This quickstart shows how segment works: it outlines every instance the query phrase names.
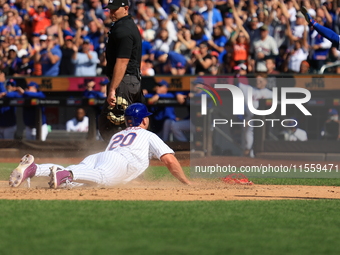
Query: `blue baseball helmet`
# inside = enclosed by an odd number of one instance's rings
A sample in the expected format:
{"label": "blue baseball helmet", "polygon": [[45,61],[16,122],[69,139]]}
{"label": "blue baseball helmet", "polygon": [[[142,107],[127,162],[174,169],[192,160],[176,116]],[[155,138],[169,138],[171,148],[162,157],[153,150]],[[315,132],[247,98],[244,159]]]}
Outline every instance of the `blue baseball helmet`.
{"label": "blue baseball helmet", "polygon": [[13,79],[8,79],[6,83],[7,87],[9,85],[16,87],[17,85],[15,80]]}
{"label": "blue baseball helmet", "polygon": [[38,89],[39,87],[39,85],[35,82],[31,81],[33,82],[28,83],[27,86],[28,87],[32,87],[32,86]]}
{"label": "blue baseball helmet", "polygon": [[144,118],[149,116],[153,114],[151,113],[150,113],[145,105],[141,103],[134,103],[132,104],[126,108],[124,115],[125,117],[126,124],[128,127],[139,126]]}

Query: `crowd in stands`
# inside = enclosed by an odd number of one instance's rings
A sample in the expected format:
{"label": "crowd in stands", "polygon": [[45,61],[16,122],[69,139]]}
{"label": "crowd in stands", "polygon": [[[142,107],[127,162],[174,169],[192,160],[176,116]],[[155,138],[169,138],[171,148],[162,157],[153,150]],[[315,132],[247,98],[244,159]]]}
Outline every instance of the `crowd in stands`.
{"label": "crowd in stands", "polygon": [[[181,75],[187,74],[208,75],[231,73],[237,70],[246,68],[246,73],[265,72],[269,74],[317,72],[322,65],[338,60],[340,53],[330,42],[308,27],[303,15],[300,11],[301,6],[306,6],[311,16],[319,23],[339,33],[340,29],[339,9],[336,1],[328,0],[170,0],[131,0],[130,12],[140,30],[143,40],[142,75],[164,74]],[[53,76],[64,75],[87,76],[103,75],[105,71],[105,44],[109,30],[112,25],[108,10],[103,8],[108,4],[108,0],[0,0],[0,68],[7,76]]]}

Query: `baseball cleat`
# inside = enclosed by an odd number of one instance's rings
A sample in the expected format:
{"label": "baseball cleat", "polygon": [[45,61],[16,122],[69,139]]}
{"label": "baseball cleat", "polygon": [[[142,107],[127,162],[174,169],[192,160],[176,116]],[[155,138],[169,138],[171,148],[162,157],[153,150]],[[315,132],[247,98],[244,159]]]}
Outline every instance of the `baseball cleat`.
{"label": "baseball cleat", "polygon": [[58,166],[53,166],[52,168],[51,166],[50,177],[50,182],[48,183],[51,189],[52,188],[58,188],[61,184],[65,183],[68,184],[72,182],[73,180],[73,176],[71,172],[67,170],[63,170],[57,167]]}
{"label": "baseball cleat", "polygon": [[27,154],[21,160],[18,166],[12,172],[10,176],[9,183],[10,187],[17,187],[23,182],[35,176],[36,171],[37,167],[35,163],[34,164],[34,159],[33,155]]}
{"label": "baseball cleat", "polygon": [[301,6],[301,11],[305,18],[309,25],[310,23],[312,26],[313,20],[308,12],[308,10],[303,6],[302,8]]}

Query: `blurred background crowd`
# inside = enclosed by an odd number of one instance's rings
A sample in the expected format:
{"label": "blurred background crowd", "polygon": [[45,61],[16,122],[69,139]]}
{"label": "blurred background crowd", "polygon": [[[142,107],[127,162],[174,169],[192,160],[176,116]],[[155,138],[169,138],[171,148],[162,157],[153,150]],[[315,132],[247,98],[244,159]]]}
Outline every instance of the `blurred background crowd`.
{"label": "blurred background crowd", "polygon": [[[323,65],[337,61],[340,56],[340,52],[327,40],[308,27],[303,15],[300,11],[300,6],[306,6],[311,16],[319,23],[340,33],[340,8],[337,1],[329,0],[178,0],[132,0],[130,8],[131,15],[139,27],[143,40],[142,72],[144,76],[159,74],[185,75],[212,75],[239,72],[247,73],[264,72],[268,74],[291,73],[316,73]],[[103,75],[105,71],[105,43],[112,24],[109,15],[109,11],[104,8],[109,0],[0,0],[0,69],[8,76],[53,76],[64,75],[87,76]],[[340,72],[336,67],[333,72]]]}

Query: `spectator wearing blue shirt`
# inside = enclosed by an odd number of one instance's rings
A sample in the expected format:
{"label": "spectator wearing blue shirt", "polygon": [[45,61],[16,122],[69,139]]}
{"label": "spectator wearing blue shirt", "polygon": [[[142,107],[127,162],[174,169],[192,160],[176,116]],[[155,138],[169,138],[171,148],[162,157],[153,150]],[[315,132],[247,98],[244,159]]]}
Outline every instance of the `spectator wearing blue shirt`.
{"label": "spectator wearing blue shirt", "polygon": [[100,91],[95,90],[95,87],[96,83],[94,79],[84,79],[86,89],[83,94],[84,97],[89,98],[103,99],[106,98],[106,87],[109,82],[110,81],[106,78],[104,78],[99,82],[100,86]]}
{"label": "spectator wearing blue shirt", "polygon": [[[325,64],[326,64],[326,60],[328,56],[329,51],[332,46],[332,42],[328,40],[328,39],[324,37],[315,30],[311,30],[313,31],[310,31],[311,35],[311,42],[310,44],[313,51],[312,50],[311,63],[311,67],[315,70],[320,70],[321,67]],[[317,23],[323,26],[324,25],[323,21],[321,17],[316,17],[316,19],[315,19]]]}
{"label": "spectator wearing blue shirt", "polygon": [[90,98],[97,98],[98,92],[99,91],[94,90],[96,84],[94,80],[94,79],[90,78],[92,79],[85,78],[87,79],[84,79],[84,83],[86,88],[84,92],[83,93],[83,97]]}
{"label": "spectator wearing blue shirt", "polygon": [[[184,142],[188,142],[189,140],[188,133],[195,134],[195,127],[191,120],[195,120],[195,117],[190,118],[190,116],[185,117],[187,118],[181,119],[176,119],[176,121],[171,121],[170,129],[172,134],[173,134],[174,140]],[[191,93],[186,93],[180,92],[176,94],[176,98],[178,103],[182,105],[187,105],[189,109],[188,110],[190,113],[190,104],[187,104],[191,101],[191,105],[195,107],[196,102],[198,98],[200,103],[201,102],[200,98],[202,94],[206,94],[206,92],[201,89],[205,83],[203,78],[197,77],[191,84]],[[209,102],[207,107],[211,107],[211,102]],[[197,119],[196,122],[197,124]]]}
{"label": "spectator wearing blue shirt", "polygon": [[[153,114],[151,120],[151,127],[152,131],[158,135],[163,141],[168,141],[171,127],[171,123],[176,120],[176,117],[174,107],[153,106],[150,110]],[[168,92],[169,84],[166,80],[162,80],[155,86],[155,94],[146,94],[145,97],[147,100],[148,104],[156,104],[158,100],[162,98],[173,99],[175,98],[174,94]]]}
{"label": "spectator wearing blue shirt", "polygon": [[103,36],[104,30],[104,25],[100,22],[99,21],[93,13],[93,20],[89,22],[86,28],[88,31],[86,37],[90,39],[91,43],[93,46],[94,51],[96,51],[99,55],[100,53],[100,49],[101,43],[105,43],[101,41]]}
{"label": "spectator wearing blue shirt", "polygon": [[194,29],[194,34],[193,32],[192,39],[196,42],[196,46],[197,46],[204,42],[207,42],[209,39],[205,33],[204,31],[204,27],[201,25],[196,25]]}
{"label": "spectator wearing blue shirt", "polygon": [[168,63],[171,75],[183,75],[186,73],[187,63],[186,57],[174,51],[170,51],[168,54]]}
{"label": "spectator wearing blue shirt", "polygon": [[[16,130],[17,129],[16,124],[16,108],[12,106],[3,106],[1,107],[0,108],[0,139],[14,139]],[[17,89],[17,85],[15,81],[16,80],[11,79],[6,82],[6,91],[1,93],[0,94],[0,98],[18,98],[22,97],[20,93],[16,91]]]}
{"label": "spectator wearing blue shirt", "polygon": [[228,40],[226,36],[224,35],[223,28],[222,26],[215,26],[213,29],[212,39],[208,41],[208,43],[213,52],[214,51],[215,51],[219,53],[223,52],[225,48],[225,46]]}
{"label": "spectator wearing blue shirt", "polygon": [[13,11],[6,12],[7,20],[4,25],[0,26],[0,34],[9,36],[7,35],[19,36],[21,35],[21,31],[20,27],[15,23],[17,22]]}
{"label": "spectator wearing blue shirt", "polygon": [[[100,90],[95,90],[95,87],[96,83],[94,79],[90,78],[85,78],[84,81],[86,88],[86,89],[83,93],[83,97],[88,98],[100,99],[104,99],[106,98],[106,94],[107,86],[109,83],[109,82],[108,78],[102,78],[99,83],[100,87]],[[99,115],[102,110],[102,105],[98,105],[94,107],[96,119],[97,121]],[[98,131],[97,140],[101,139]],[[98,127],[98,122],[97,125]]]}
{"label": "spectator wearing blue shirt", "polygon": [[174,0],[168,1],[170,0],[162,0],[161,3],[161,4],[163,8],[167,14],[170,14],[172,9],[172,5],[174,5],[180,7],[180,0]]}
{"label": "spectator wearing blue shirt", "polygon": [[59,74],[59,68],[62,56],[62,53],[60,48],[57,44],[57,40],[56,36],[52,35],[54,36],[41,35],[40,38],[40,45],[36,45],[35,48],[36,52],[35,57],[35,62],[40,63],[42,68],[42,75],[45,76],[58,76]]}
{"label": "spectator wearing blue shirt", "polygon": [[207,0],[205,1],[207,8],[208,9],[201,14],[206,22],[208,31],[209,31],[211,35],[213,32],[213,28],[216,26],[223,26],[223,19],[220,10],[219,11],[216,7],[215,9],[215,0]]}
{"label": "spectator wearing blue shirt", "polygon": [[100,82],[99,81],[100,86],[99,97],[100,99],[104,99],[108,96],[106,96],[107,90],[107,86],[109,83],[109,82],[108,78],[102,78]]}
{"label": "spectator wearing blue shirt", "polygon": [[91,50],[91,42],[89,38],[85,37],[83,40],[82,49],[81,47],[81,52],[78,52],[78,47],[75,45],[73,46],[74,52],[72,59],[72,61],[75,65],[75,75],[78,76],[96,76],[97,74],[96,69],[99,62],[98,56],[97,52]]}
{"label": "spectator wearing blue shirt", "polygon": [[[25,132],[25,136],[27,140],[35,140],[37,139],[36,134],[37,132],[36,127],[37,123],[36,108],[41,106],[31,106],[29,107],[25,107],[23,110],[23,116],[25,127],[26,125]],[[24,90],[19,87],[18,88],[20,92],[24,98],[32,98],[43,99],[46,97],[44,93],[43,92],[39,90],[39,85],[35,82],[30,82],[27,86],[26,90]],[[44,141],[45,141],[48,134],[48,128],[46,120],[45,109],[44,107],[41,107],[42,120],[41,127],[41,136],[39,140]]]}

